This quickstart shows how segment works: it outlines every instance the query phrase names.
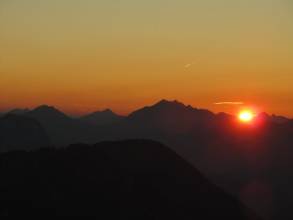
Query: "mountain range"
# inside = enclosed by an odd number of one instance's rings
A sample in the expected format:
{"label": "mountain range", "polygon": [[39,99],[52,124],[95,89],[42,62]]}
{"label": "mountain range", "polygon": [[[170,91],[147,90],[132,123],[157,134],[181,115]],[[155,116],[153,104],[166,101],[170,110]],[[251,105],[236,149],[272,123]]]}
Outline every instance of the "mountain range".
{"label": "mountain range", "polygon": [[[70,117],[53,107],[47,106],[41,106],[32,110],[6,114],[0,118],[0,129],[5,130],[0,137],[0,152],[18,149],[30,150],[35,148],[48,146],[63,147],[75,143],[82,143],[91,144],[105,140],[144,139],[151,139],[165,144],[200,171],[214,183],[231,194],[236,196],[249,207],[266,219],[285,219],[289,216],[292,220],[293,216],[290,209],[293,196],[293,177],[291,169],[293,165],[293,120],[281,116],[269,115],[263,112],[257,116],[253,125],[241,124],[235,116],[224,113],[216,114],[204,109],[200,109],[174,101],[163,100],[153,105],[141,108],[126,116],[119,116],[109,110],[98,112],[77,118]],[[7,122],[8,118],[14,117],[23,118],[22,123],[33,123],[38,124],[39,132],[36,132],[35,127],[30,125],[17,126],[19,122],[14,126]],[[22,134],[25,134],[26,139],[23,139]],[[31,122],[26,122],[29,118]]]}

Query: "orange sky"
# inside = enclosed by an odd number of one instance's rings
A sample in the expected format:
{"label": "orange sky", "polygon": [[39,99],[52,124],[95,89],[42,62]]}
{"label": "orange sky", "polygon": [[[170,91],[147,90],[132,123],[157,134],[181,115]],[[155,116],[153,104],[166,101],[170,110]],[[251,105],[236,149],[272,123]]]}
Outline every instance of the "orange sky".
{"label": "orange sky", "polygon": [[255,105],[267,112],[293,117],[293,31],[292,4],[287,0],[249,0],[245,1],[227,0],[207,0],[191,1],[159,0],[139,1],[129,0],[121,1],[103,0],[99,1],[55,0],[48,1],[26,0],[0,1],[0,109],[5,110],[16,107],[34,107],[41,104],[53,105],[69,113],[83,113],[110,107],[118,113],[126,114],[136,108],[151,104],[163,98],[172,100],[176,99],[196,107],[207,108],[217,112],[222,111],[232,112],[239,106],[225,105],[215,105],[214,102],[243,102],[248,105]]}

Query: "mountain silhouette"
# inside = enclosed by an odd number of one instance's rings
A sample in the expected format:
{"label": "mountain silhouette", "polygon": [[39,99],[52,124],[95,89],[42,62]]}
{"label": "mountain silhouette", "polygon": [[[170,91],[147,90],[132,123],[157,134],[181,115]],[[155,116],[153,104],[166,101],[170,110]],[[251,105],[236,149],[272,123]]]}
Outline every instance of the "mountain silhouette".
{"label": "mountain silhouette", "polygon": [[73,119],[57,109],[53,107],[45,105],[42,105],[26,113],[25,115],[39,121],[44,128],[51,139],[53,144],[57,146],[64,146],[69,144],[84,141],[82,142],[87,142],[87,136],[91,134],[92,130],[91,126],[84,123],[77,119]]}
{"label": "mountain silhouette", "polygon": [[[27,153],[23,152],[10,153],[1,155],[0,160],[1,164],[0,171],[1,179],[0,183],[1,199],[0,214],[8,216],[80,216],[93,216],[105,219],[218,219],[226,219],[251,220],[259,218],[237,200],[209,182],[203,175],[168,148],[157,142],[141,140],[118,142],[103,142],[93,146],[85,145],[73,145],[66,149],[55,150],[50,149]],[[21,205],[17,201],[22,201]]]}
{"label": "mountain silhouette", "polygon": [[[269,115],[263,112],[257,116],[252,125],[240,123],[236,116],[223,113],[215,114],[207,110],[200,109],[185,105],[177,101],[163,100],[153,105],[139,109],[123,119],[112,123],[102,124],[109,119],[101,119],[101,122],[89,123],[79,118],[73,119],[53,107],[43,106],[29,112],[25,116],[37,121],[44,129],[54,146],[59,147],[74,143],[84,143],[93,144],[100,141],[109,140],[120,140],[138,138],[156,140],[165,144],[199,170],[214,183],[240,199],[248,206],[256,211],[266,219],[282,219],[293,216],[289,207],[293,198],[293,183],[291,171],[293,156],[292,148],[293,144],[293,120],[281,116]],[[20,134],[7,130],[6,136],[12,137],[17,140]],[[16,143],[22,149],[26,149],[26,143],[21,141]],[[5,149],[10,150],[6,145]],[[12,146],[11,150],[16,149]]]}
{"label": "mountain silhouette", "polygon": [[194,125],[204,125],[204,122],[212,120],[214,116],[214,114],[207,110],[203,110],[194,108],[190,106],[186,106],[178,101],[170,101],[162,100],[151,107],[145,107],[134,112],[129,115],[128,120],[134,123],[144,126],[152,130],[156,129],[160,129],[161,132],[172,133],[186,133],[191,131],[194,127]]}
{"label": "mountain silhouette", "polygon": [[24,150],[22,149],[28,150],[37,149],[40,147],[46,147],[50,146],[50,141],[44,129],[39,122],[35,120],[28,117],[18,115],[8,114],[1,118],[0,119],[0,152],[16,150]]}
{"label": "mountain silhouette", "polygon": [[[135,111],[129,115],[129,119],[133,120],[142,121],[147,119],[152,121],[157,122],[161,120],[170,120],[170,121],[175,118],[177,121],[177,117],[181,116],[184,121],[185,117],[191,116],[195,116],[197,117],[193,120],[202,120],[202,118],[209,118],[213,117],[213,113],[207,110],[197,109],[190,106],[191,105],[187,106],[182,103],[177,101],[178,100],[172,101],[162,100],[152,106],[146,107],[143,108],[136,111]],[[160,119],[163,117],[165,119]]]}
{"label": "mountain silhouette", "polygon": [[100,125],[98,126],[105,125],[110,125],[112,124],[121,122],[125,117],[115,114],[114,112],[109,109],[107,109],[103,111],[97,111],[87,115],[81,117],[80,120],[95,125]]}
{"label": "mountain silhouette", "polygon": [[59,121],[70,120],[70,118],[62,112],[52,106],[43,105],[36,108],[31,111],[27,112],[27,115],[35,118],[42,121],[46,121],[46,122],[50,120],[56,121],[59,120]]}

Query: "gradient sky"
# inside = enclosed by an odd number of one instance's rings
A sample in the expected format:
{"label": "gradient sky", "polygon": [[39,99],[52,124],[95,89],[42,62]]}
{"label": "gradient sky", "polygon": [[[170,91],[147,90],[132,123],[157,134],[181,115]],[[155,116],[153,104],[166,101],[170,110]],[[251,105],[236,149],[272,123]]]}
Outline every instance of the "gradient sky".
{"label": "gradient sky", "polygon": [[176,99],[196,107],[206,108],[216,111],[234,111],[235,105],[215,105],[216,102],[241,102],[258,107],[264,111],[293,117],[293,3],[289,0],[119,0],[0,0],[0,109],[5,110],[16,107],[34,107],[44,103],[55,106],[70,113],[83,113],[108,107],[119,113],[125,114],[140,106],[152,104],[160,99]]}

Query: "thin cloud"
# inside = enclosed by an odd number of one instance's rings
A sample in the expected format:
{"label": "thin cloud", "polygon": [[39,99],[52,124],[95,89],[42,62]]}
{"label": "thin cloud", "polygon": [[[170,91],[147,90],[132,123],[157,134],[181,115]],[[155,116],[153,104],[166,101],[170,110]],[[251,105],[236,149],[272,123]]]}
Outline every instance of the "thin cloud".
{"label": "thin cloud", "polygon": [[245,103],[243,102],[217,102],[213,104],[217,105],[242,105]]}

